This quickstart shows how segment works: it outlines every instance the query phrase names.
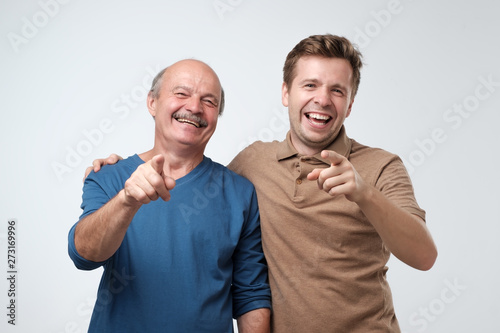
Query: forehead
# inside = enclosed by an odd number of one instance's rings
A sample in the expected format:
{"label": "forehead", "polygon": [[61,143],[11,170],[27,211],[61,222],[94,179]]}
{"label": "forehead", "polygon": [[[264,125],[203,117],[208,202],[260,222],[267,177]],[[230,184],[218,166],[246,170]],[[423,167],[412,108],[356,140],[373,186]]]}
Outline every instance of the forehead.
{"label": "forehead", "polygon": [[163,80],[167,89],[171,89],[177,86],[189,87],[190,89],[203,91],[211,93],[220,94],[221,86],[218,78],[214,71],[207,65],[198,61],[182,61],[171,66],[164,72]]}
{"label": "forehead", "polygon": [[307,56],[305,57],[301,57],[297,62],[295,70],[295,77],[294,81],[311,80],[318,80],[327,83],[332,83],[333,81],[341,83],[344,82],[352,82],[353,71],[351,65],[346,59],[338,58],[330,58],[315,56]]}

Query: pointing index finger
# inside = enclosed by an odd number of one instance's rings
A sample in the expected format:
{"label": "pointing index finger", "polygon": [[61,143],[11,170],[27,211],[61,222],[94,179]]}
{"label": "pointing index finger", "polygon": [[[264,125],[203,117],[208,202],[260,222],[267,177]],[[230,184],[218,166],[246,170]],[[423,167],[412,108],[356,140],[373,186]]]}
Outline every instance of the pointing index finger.
{"label": "pointing index finger", "polygon": [[334,151],[328,150],[323,150],[321,153],[321,157],[328,160],[332,165],[336,165],[341,164],[345,157],[339,154]]}
{"label": "pointing index finger", "polygon": [[164,159],[163,155],[156,155],[152,158],[151,163],[151,165],[156,172],[161,175],[163,174],[163,171]]}

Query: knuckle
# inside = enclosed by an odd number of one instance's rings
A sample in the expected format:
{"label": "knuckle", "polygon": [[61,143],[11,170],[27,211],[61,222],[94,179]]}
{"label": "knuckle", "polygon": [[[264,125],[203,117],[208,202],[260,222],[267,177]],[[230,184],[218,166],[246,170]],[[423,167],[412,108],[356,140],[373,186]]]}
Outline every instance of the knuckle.
{"label": "knuckle", "polygon": [[146,166],[145,164],[140,164],[142,165],[139,165],[134,173],[134,174],[139,172],[143,172],[145,170]]}
{"label": "knuckle", "polygon": [[133,180],[132,176],[133,178],[133,174],[130,178],[125,181],[124,188],[127,189],[131,187],[132,185]]}

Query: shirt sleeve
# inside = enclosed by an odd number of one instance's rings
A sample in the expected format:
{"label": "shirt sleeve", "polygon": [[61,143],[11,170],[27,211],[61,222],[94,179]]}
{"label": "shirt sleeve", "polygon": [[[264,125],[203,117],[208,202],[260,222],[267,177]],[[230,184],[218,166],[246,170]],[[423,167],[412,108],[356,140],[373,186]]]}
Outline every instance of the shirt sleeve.
{"label": "shirt sleeve", "polygon": [[270,299],[271,295],[268,280],[267,266],[262,249],[261,240],[260,220],[256,195],[254,189],[249,208],[246,215],[246,219],[238,245],[233,256],[233,283],[232,287],[233,301],[233,317],[237,318],[247,312],[261,308],[271,308],[271,304]]}
{"label": "shirt sleeve", "polygon": [[419,207],[415,197],[413,185],[405,167],[402,161],[398,156],[394,155],[392,159],[383,167],[376,182],[376,186],[385,196],[399,207],[411,213],[420,217],[425,221],[425,211]]}
{"label": "shirt sleeve", "polygon": [[111,199],[109,196],[99,184],[96,179],[95,174],[92,172],[86,179],[84,183],[81,207],[83,211],[78,222],[73,225],[68,234],[68,253],[77,268],[83,270],[92,270],[102,266],[106,262],[94,262],[86,259],[81,256],[76,249],[74,239],[76,226],[83,218],[98,210]]}

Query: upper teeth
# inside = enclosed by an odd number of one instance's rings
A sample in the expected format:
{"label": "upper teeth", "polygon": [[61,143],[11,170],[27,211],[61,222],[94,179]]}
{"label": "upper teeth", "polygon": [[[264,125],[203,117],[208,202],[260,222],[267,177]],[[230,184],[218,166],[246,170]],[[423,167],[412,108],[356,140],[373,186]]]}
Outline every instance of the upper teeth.
{"label": "upper teeth", "polygon": [[184,123],[188,123],[198,128],[200,127],[200,124],[197,123],[189,120],[188,119],[180,118],[178,119],[176,119],[180,122]]}
{"label": "upper teeth", "polygon": [[320,120],[328,120],[330,117],[326,115],[316,114],[310,114],[307,116]]}

